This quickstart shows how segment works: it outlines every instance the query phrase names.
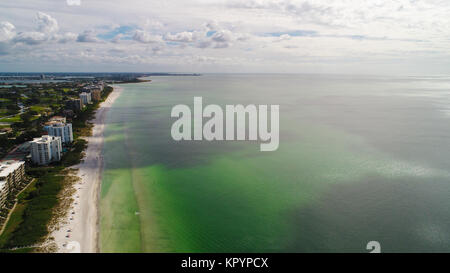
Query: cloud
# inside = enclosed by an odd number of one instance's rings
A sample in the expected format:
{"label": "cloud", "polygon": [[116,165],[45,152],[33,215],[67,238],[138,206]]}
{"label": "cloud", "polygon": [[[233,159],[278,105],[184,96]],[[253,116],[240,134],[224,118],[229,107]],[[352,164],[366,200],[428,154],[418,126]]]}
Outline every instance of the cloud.
{"label": "cloud", "polygon": [[64,34],[55,36],[56,40],[60,43],[64,43],[75,42],[77,40],[78,36],[77,34],[69,32],[65,33]]}
{"label": "cloud", "polygon": [[8,39],[14,43],[19,43],[27,45],[38,45],[43,43],[51,39],[59,29],[56,19],[47,14],[41,12],[37,12],[36,16],[37,22],[37,31],[26,32],[22,32],[16,33],[14,25],[8,22],[4,22],[0,24],[0,40]]}
{"label": "cloud", "polygon": [[195,35],[196,36],[193,32],[189,32],[186,31],[182,32],[174,34],[169,33],[164,36],[164,40],[174,42],[183,42],[187,43],[194,42],[196,39]]}
{"label": "cloud", "polygon": [[11,42],[16,35],[15,28],[15,26],[9,22],[0,22],[0,55],[5,55],[9,53],[11,46]]}
{"label": "cloud", "polygon": [[209,40],[203,40],[205,41],[201,41],[196,44],[197,49],[198,48],[202,48],[201,49],[210,47],[212,44],[213,43]]}
{"label": "cloud", "polygon": [[251,35],[250,35],[246,33],[239,33],[234,36],[236,36],[236,40],[242,42],[249,41],[251,39]]}
{"label": "cloud", "polygon": [[207,30],[210,31],[214,31],[219,30],[219,28],[218,23],[214,21],[210,21],[210,22],[205,23],[205,25],[204,25]]}
{"label": "cloud", "polygon": [[[310,1],[276,0],[249,0],[243,1],[236,0],[232,1],[228,1],[226,5],[230,8],[235,9],[260,10],[267,10],[267,11],[295,16],[297,20],[325,24],[332,24],[334,19],[339,13],[339,7],[346,6],[339,3],[342,1]],[[353,4],[357,4],[358,0]],[[337,6],[335,2],[339,2]]]}
{"label": "cloud", "polygon": [[227,42],[221,42],[214,44],[214,48],[219,48],[217,49],[222,48],[226,48],[230,46],[231,44]]}
{"label": "cloud", "polygon": [[22,43],[28,45],[36,45],[41,44],[48,40],[48,38],[45,33],[39,32],[21,32],[23,33],[19,33],[15,36],[14,41],[16,43]]}
{"label": "cloud", "polygon": [[219,30],[217,31],[208,32],[207,34],[207,38],[203,40],[196,44],[197,49],[198,48],[218,48],[216,49],[230,47],[234,38],[232,32],[228,30]]}
{"label": "cloud", "polygon": [[78,42],[85,43],[95,43],[100,41],[96,36],[94,31],[92,30],[85,30],[83,33],[79,34],[76,41]]}
{"label": "cloud", "polygon": [[216,42],[223,43],[231,42],[232,38],[232,34],[230,31],[226,30],[222,30],[217,32],[212,35],[211,39]]}
{"label": "cloud", "polygon": [[161,22],[157,20],[151,19],[146,19],[145,23],[144,25],[145,29],[162,29],[164,28],[164,24]]}
{"label": "cloud", "polygon": [[80,6],[81,4],[81,0],[66,0],[67,5],[72,6]]}
{"label": "cloud", "polygon": [[122,40],[124,36],[122,33],[120,33],[118,34],[111,39],[111,42],[114,43],[119,43],[121,39]]}
{"label": "cloud", "polygon": [[125,25],[121,25],[121,26],[116,27],[106,32],[102,33],[100,33],[97,37],[103,40],[110,40],[114,42],[119,42],[120,39],[125,38],[131,38],[131,36],[136,27],[134,26]]}
{"label": "cloud", "polygon": [[0,42],[6,42],[12,40],[16,34],[15,31],[15,26],[9,22],[0,22]]}
{"label": "cloud", "polygon": [[165,50],[165,46],[161,45],[157,45],[153,47],[151,48],[153,49],[151,49],[154,54],[160,54]]}
{"label": "cloud", "polygon": [[50,40],[58,35],[54,33],[56,33],[59,28],[56,19],[47,14],[41,12],[37,12],[36,16],[37,22],[37,31],[25,32],[14,33],[14,27],[11,23],[5,22],[1,27],[1,31],[3,36],[10,37],[14,43],[21,43],[27,45],[38,45]]}
{"label": "cloud", "polygon": [[[6,71],[5,62],[30,64],[51,58],[57,64],[63,66],[65,62],[78,64],[78,59],[84,59],[89,65],[92,61],[109,70],[112,64],[142,63],[144,69],[156,69],[151,65],[158,62],[168,71],[171,63],[175,69],[191,69],[183,64],[184,58],[192,60],[193,64],[200,61],[194,56],[201,56],[209,60],[213,59],[218,71],[226,65],[235,65],[236,60],[257,71],[275,70],[281,67],[283,71],[301,71],[306,59],[310,64],[315,63],[334,69],[344,61],[358,60],[358,65],[371,67],[401,59],[411,62],[440,62],[445,71],[450,71],[450,66],[443,63],[450,58],[450,50],[448,46],[450,2],[435,0],[362,1],[358,0],[222,0],[192,1],[186,6],[182,0],[164,2],[129,0],[125,2],[119,1],[89,1],[79,8],[65,5],[78,6],[82,2],[75,0],[67,0],[60,3],[65,6],[52,5],[54,1],[46,0],[38,1],[17,0],[13,1],[0,1],[0,18],[8,22],[0,23],[0,54],[9,53],[1,58]],[[36,14],[35,24],[30,24],[26,16],[37,10],[45,11]],[[85,52],[86,45],[93,48],[96,52]],[[425,65],[415,65],[427,72]],[[434,66],[427,67],[435,72]],[[89,43],[84,46],[77,42]]]}
{"label": "cloud", "polygon": [[279,42],[291,40],[292,36],[288,34],[282,34],[279,36],[274,36],[277,38],[273,41],[275,42]]}
{"label": "cloud", "polygon": [[153,35],[148,32],[141,30],[136,30],[133,36],[133,40],[142,43],[157,43],[162,42],[162,40],[161,36],[157,35]]}
{"label": "cloud", "polygon": [[48,33],[52,33],[57,32],[59,28],[58,25],[57,20],[49,15],[42,12],[38,12],[36,17],[38,22],[38,30],[39,32]]}

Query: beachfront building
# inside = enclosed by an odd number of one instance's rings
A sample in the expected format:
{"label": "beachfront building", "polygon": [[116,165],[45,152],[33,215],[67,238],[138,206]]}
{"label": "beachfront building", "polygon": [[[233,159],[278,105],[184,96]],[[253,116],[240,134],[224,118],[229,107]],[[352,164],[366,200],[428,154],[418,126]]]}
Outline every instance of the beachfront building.
{"label": "beachfront building", "polygon": [[9,193],[9,188],[7,186],[6,181],[0,181],[0,209],[4,208],[5,204],[7,201]]}
{"label": "beachfront building", "polygon": [[43,127],[48,132],[49,136],[56,136],[61,137],[61,142],[64,144],[68,144],[72,142],[73,142],[73,137],[72,124],[70,123],[64,124],[66,123],[56,122],[52,122]]}
{"label": "beachfront building", "polygon": [[8,160],[10,161],[6,161],[0,162],[0,208],[3,208],[10,194],[13,190],[18,188],[24,178],[25,172],[25,163],[22,161]]}
{"label": "beachfront building", "polygon": [[104,82],[103,81],[99,81],[97,84],[97,86],[102,92],[104,89]]}
{"label": "beachfront building", "polygon": [[101,93],[100,89],[93,89],[91,92],[91,97],[93,101],[100,101],[101,99]]}
{"label": "beachfront building", "polygon": [[76,112],[81,111],[83,107],[83,103],[82,103],[81,99],[72,99],[66,102],[66,106],[67,108]]}
{"label": "beachfront building", "polygon": [[31,143],[31,150],[32,160],[35,164],[42,165],[47,165],[52,162],[58,161],[61,159],[62,151],[62,146],[61,137],[45,135],[40,138],[35,138]]}
{"label": "beachfront building", "polygon": [[91,98],[91,93],[88,93],[84,92],[80,94],[80,98],[84,106],[85,105],[90,104],[92,99]]}

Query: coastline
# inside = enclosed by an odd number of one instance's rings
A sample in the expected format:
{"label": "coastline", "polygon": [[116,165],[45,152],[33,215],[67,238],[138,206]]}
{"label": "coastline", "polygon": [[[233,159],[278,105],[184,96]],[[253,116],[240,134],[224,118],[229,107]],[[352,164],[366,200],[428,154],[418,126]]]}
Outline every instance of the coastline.
{"label": "coastline", "polygon": [[120,95],[123,90],[121,86],[113,85],[113,91],[104,102],[103,101],[95,114],[95,118],[92,121],[93,126],[91,136],[86,138],[88,145],[83,160],[80,164],[70,167],[73,169],[78,169],[77,176],[81,179],[75,185],[75,190],[72,196],[73,201],[67,215],[60,221],[58,229],[53,231],[49,236],[53,238],[57,248],[56,252],[61,253],[75,252],[88,253],[99,252],[98,239],[98,231],[99,219],[98,214],[101,183],[103,164],[103,146],[104,140],[103,135],[105,127],[105,120],[107,112],[114,102]]}

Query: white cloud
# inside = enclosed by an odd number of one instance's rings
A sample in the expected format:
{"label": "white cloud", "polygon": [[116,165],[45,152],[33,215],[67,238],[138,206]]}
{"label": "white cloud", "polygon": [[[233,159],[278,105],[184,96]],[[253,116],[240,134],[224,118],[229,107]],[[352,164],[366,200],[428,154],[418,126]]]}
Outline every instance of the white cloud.
{"label": "white cloud", "polygon": [[211,46],[212,44],[213,43],[209,40],[203,40],[205,41],[201,41],[196,44],[196,47],[201,48],[207,48]]}
{"label": "white cloud", "polygon": [[15,30],[15,26],[12,24],[8,22],[0,22],[0,55],[4,55],[8,54],[11,46],[11,42],[12,40],[15,36],[16,35]]}
{"label": "white cloud", "polygon": [[42,12],[38,12],[36,16],[38,23],[38,30],[39,32],[48,33],[52,33],[57,32],[59,28],[58,25],[57,20],[49,15]]}
{"label": "white cloud", "polygon": [[153,19],[146,19],[144,26],[145,29],[162,29],[164,28],[164,24],[161,22],[157,20]]}
{"label": "white cloud", "polygon": [[232,34],[230,31],[226,30],[222,30],[217,32],[212,35],[212,40],[216,42],[223,43],[227,43],[232,41]]}
{"label": "white cloud", "polygon": [[[55,64],[62,66],[76,61],[75,56],[86,61],[94,61],[107,70],[116,64],[141,64],[146,70],[154,65],[171,70],[195,68],[195,64],[215,64],[208,71],[222,71],[222,68],[236,66],[231,71],[247,70],[262,71],[275,71],[280,68],[284,71],[302,71],[307,59],[309,68],[316,62],[324,71],[338,67],[344,62],[370,66],[383,72],[385,67],[406,59],[409,68],[413,66],[424,72],[441,69],[443,73],[450,72],[450,66],[444,62],[450,58],[448,39],[450,35],[450,2],[435,0],[378,0],[374,1],[342,0],[224,0],[120,1],[89,1],[78,7],[70,8],[65,5],[55,5],[53,0],[16,0],[0,2],[0,18],[6,22],[0,23],[0,53],[4,62],[24,64],[53,56]],[[68,5],[78,6],[78,0],[66,0]],[[86,46],[98,50],[86,52]],[[37,21],[32,21],[37,10],[42,10],[36,15]],[[183,66],[187,59],[192,66]],[[360,71],[355,64],[354,71]]]}
{"label": "white cloud", "polygon": [[66,0],[67,5],[72,6],[80,6],[81,4],[81,0]]}
{"label": "white cloud", "polygon": [[1,26],[1,32],[8,37],[15,43],[19,43],[32,46],[33,45],[38,45],[48,41],[55,37],[54,36],[58,34],[55,34],[59,29],[57,21],[49,15],[42,12],[37,12],[36,16],[37,22],[37,31],[24,32],[14,33],[14,26],[10,23],[7,22]]}
{"label": "white cloud", "polygon": [[4,42],[12,40],[16,34],[15,31],[15,26],[9,22],[0,22],[0,42]]}
{"label": "white cloud", "polygon": [[152,35],[151,33],[141,30],[136,30],[133,36],[133,40],[134,40],[141,43],[155,43],[162,42],[162,40],[161,36],[157,35]]}
{"label": "white cloud", "polygon": [[18,33],[14,39],[15,42],[18,43],[22,43],[28,45],[37,45],[45,42],[48,38],[44,33],[40,32],[21,32],[23,33]]}
{"label": "white cloud", "polygon": [[64,43],[75,42],[79,36],[77,34],[69,32],[65,33],[64,34],[55,36],[56,40],[60,43]]}
{"label": "white cloud", "polygon": [[[213,32],[210,36],[202,38],[195,46],[198,48],[217,48],[215,49],[223,48],[227,48],[231,46],[233,41],[235,40],[234,36],[232,32],[228,30],[220,29],[222,30],[215,30],[211,32]],[[246,35],[243,35],[239,34],[239,38],[242,38],[242,41],[248,38],[248,37],[243,38]],[[214,29],[219,29],[218,27],[214,27]]]}
{"label": "white cloud", "polygon": [[177,42],[194,42],[196,39],[195,35],[196,36],[193,32],[189,32],[185,31],[183,32],[178,33],[174,34],[168,33],[164,36],[164,38],[166,41]]}
{"label": "white cloud", "polygon": [[84,43],[95,43],[100,41],[96,36],[95,32],[92,30],[87,30],[82,33],[78,35],[77,40],[77,42]]}

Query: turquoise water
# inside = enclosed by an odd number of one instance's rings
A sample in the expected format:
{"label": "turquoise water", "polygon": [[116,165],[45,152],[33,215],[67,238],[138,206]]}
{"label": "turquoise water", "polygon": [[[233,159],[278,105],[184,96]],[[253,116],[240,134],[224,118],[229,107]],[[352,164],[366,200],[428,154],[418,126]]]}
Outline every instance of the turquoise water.
{"label": "turquoise water", "polygon": [[[152,82],[123,85],[124,91],[108,113],[104,150],[105,166],[102,184],[100,245],[103,252],[366,252],[367,241],[379,241],[384,252],[450,251],[450,174],[450,130],[449,126],[450,80],[445,78],[412,78],[360,77],[313,75],[204,75],[199,77],[152,77]],[[177,104],[193,105],[194,96],[203,96],[203,104],[217,104],[223,107],[227,104],[280,104],[280,148],[274,152],[260,153],[258,142],[241,142],[173,141],[169,130],[175,119],[170,118],[170,110]]]}

